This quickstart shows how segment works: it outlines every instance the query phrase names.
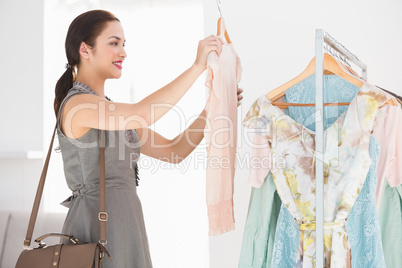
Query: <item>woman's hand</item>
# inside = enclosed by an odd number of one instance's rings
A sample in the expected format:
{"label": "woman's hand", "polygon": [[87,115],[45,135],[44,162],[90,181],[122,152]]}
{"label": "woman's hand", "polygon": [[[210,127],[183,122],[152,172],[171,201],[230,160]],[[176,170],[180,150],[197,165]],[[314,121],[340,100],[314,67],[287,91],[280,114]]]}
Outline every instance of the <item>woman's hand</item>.
{"label": "woman's hand", "polygon": [[243,91],[243,89],[238,87],[238,84],[237,86],[237,106],[238,108],[241,104],[241,100],[243,99],[243,96],[241,95]]}
{"label": "woman's hand", "polygon": [[223,42],[217,36],[213,35],[210,36],[200,41],[199,40],[196,59],[194,63],[194,65],[200,68],[201,68],[203,72],[207,67],[207,60],[208,54],[212,51],[216,51],[217,55],[219,56],[222,51],[222,46]]}

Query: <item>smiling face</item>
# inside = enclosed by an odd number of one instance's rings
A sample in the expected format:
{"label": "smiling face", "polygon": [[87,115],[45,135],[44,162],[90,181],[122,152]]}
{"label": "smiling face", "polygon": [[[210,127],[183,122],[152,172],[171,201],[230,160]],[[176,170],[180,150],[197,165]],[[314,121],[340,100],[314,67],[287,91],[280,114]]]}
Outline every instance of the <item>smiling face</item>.
{"label": "smiling face", "polygon": [[122,74],[123,62],[127,55],[124,48],[125,44],[125,37],[123,29],[121,25],[118,21],[107,22],[105,29],[101,33],[96,39],[95,43],[95,47],[89,50],[89,61],[92,67],[98,75],[105,79],[112,78],[120,78]]}

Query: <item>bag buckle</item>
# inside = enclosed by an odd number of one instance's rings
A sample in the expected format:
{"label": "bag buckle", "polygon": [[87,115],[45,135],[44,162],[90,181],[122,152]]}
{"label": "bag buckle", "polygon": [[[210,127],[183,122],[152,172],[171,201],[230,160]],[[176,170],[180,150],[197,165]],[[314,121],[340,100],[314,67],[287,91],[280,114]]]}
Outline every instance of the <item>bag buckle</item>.
{"label": "bag buckle", "polygon": [[98,243],[103,246],[105,246],[107,244],[107,240],[99,240]]}
{"label": "bag buckle", "polygon": [[[100,221],[106,222],[108,219],[108,214],[105,212],[99,212],[98,215],[99,222]],[[101,217],[104,216],[104,218]]]}
{"label": "bag buckle", "polygon": [[46,247],[46,243],[42,241],[39,241],[36,240],[34,241],[36,245],[37,243],[38,248],[42,248]]}
{"label": "bag buckle", "polygon": [[74,236],[70,236],[69,239],[72,243],[76,245],[79,244],[80,241],[76,238]]}

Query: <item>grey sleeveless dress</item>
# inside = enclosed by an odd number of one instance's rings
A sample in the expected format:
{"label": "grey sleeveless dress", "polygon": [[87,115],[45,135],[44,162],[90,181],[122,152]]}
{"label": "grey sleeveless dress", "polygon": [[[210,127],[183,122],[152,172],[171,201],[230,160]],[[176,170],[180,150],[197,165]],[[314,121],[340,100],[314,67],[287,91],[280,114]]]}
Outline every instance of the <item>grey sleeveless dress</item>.
{"label": "grey sleeveless dress", "polygon": [[[106,256],[103,263],[103,267],[126,268],[147,268],[152,266],[141,204],[136,191],[136,183],[137,175],[135,171],[140,153],[139,139],[135,130],[124,130],[120,131],[105,131],[105,143],[106,211],[109,216],[107,223],[107,242],[106,247],[112,258],[111,263]],[[63,233],[72,235],[85,242],[99,242],[99,223],[98,219],[99,205],[99,182],[100,130],[91,128],[85,135],[77,139],[70,139],[62,133],[60,125],[62,110],[67,100],[75,94],[96,94],[93,90],[83,83],[75,81],[61,105],[57,119],[57,132],[64,165],[64,171],[67,184],[74,194],[62,203],[70,208],[63,227]]]}

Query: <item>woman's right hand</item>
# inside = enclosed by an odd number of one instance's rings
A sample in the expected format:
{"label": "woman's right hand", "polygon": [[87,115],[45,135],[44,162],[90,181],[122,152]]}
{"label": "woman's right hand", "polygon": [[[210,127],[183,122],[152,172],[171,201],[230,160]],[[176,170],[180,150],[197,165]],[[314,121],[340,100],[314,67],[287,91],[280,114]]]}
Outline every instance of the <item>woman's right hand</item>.
{"label": "woman's right hand", "polygon": [[218,37],[214,35],[212,35],[200,41],[199,41],[198,45],[197,56],[194,65],[203,69],[204,71],[207,67],[207,58],[210,52],[212,51],[216,51],[217,55],[219,56],[222,51],[222,47],[223,41]]}

